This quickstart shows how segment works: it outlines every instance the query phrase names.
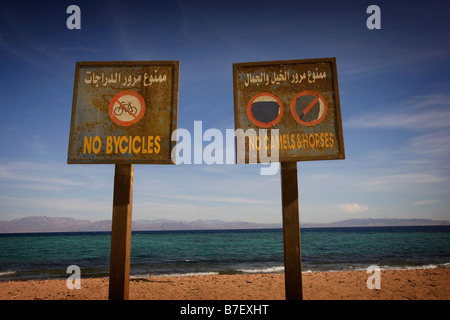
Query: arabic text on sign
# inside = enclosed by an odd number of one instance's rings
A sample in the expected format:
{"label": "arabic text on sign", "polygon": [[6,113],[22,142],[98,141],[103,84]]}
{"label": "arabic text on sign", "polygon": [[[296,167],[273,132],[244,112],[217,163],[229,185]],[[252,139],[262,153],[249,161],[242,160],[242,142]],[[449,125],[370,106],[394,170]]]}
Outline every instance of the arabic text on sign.
{"label": "arabic text on sign", "polygon": [[281,82],[300,83],[304,81],[308,81],[308,83],[313,83],[318,80],[326,79],[327,76],[325,71],[321,72],[316,67],[315,71],[310,71],[301,73],[289,71],[280,71],[280,73],[272,72],[266,72],[264,71],[256,74],[252,73],[246,73],[246,77],[243,84],[247,87],[247,86],[256,84],[257,86],[261,85],[280,84]]}
{"label": "arabic text on sign", "polygon": [[94,87],[99,87],[99,85],[105,87],[111,84],[118,84],[123,86],[121,87],[130,87],[141,86],[141,82],[144,87],[150,86],[154,83],[159,83],[166,82],[167,78],[166,74],[157,74],[157,71],[155,69],[154,73],[150,73],[145,72],[143,76],[140,74],[136,76],[124,74],[120,72],[115,72],[110,74],[109,76],[104,73],[99,73],[87,71],[87,75],[84,80],[84,84],[91,84],[96,86]]}

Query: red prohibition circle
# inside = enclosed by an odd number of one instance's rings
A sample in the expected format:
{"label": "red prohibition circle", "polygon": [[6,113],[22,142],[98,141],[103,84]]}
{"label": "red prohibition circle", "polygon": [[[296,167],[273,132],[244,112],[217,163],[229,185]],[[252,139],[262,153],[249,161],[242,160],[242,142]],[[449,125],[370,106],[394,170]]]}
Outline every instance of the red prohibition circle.
{"label": "red prohibition circle", "polygon": [[[120,92],[114,96],[109,105],[109,115],[112,121],[119,125],[124,126],[130,126],[138,122],[143,116],[145,112],[145,107],[146,109],[144,98],[138,93],[132,90],[126,90],[121,92]],[[119,99],[125,96],[131,96],[137,99],[140,105],[139,113],[135,114],[133,109],[129,109],[134,107],[129,107],[123,104]],[[117,110],[121,110],[123,114],[128,114],[132,116],[132,120],[121,120],[117,114]]]}
{"label": "red prohibition circle", "polygon": [[[317,124],[321,122],[325,117],[327,113],[327,104],[323,96],[316,92],[308,90],[300,92],[292,99],[290,107],[291,113],[295,120],[299,123],[306,126],[312,126]],[[309,96],[314,96],[315,98],[304,110],[302,113],[306,113],[313,107],[318,103],[322,102],[324,110],[319,118],[311,122],[303,121],[300,117],[296,110],[296,103],[299,98],[303,96]]]}
{"label": "red prohibition circle", "polygon": [[[282,102],[281,101],[278,97],[273,94],[265,92],[258,94],[251,98],[247,106],[247,114],[252,123],[259,127],[266,128],[268,128],[277,124],[282,119],[284,111]],[[251,110],[253,104],[255,100],[262,96],[269,96],[275,99],[275,100],[279,106],[279,113],[277,117],[273,120],[268,123],[265,123],[257,120],[254,116]]]}

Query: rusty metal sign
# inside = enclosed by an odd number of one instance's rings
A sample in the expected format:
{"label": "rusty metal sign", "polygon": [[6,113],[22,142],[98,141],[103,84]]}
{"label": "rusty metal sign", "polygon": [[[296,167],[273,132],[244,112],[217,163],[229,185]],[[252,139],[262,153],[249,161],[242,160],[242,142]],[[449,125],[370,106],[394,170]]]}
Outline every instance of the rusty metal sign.
{"label": "rusty metal sign", "polygon": [[[322,58],[320,59],[271,61],[263,62],[237,63],[233,64],[234,105],[235,119],[235,129],[241,129],[246,133],[250,128],[257,132],[256,136],[245,135],[245,150],[246,154],[264,149],[269,152],[279,147],[279,162],[315,160],[345,159],[336,63],[335,58]],[[261,129],[266,129],[268,133],[265,137],[261,135]],[[278,129],[278,134],[270,133],[271,129]],[[257,162],[263,162],[259,156]],[[249,162],[247,155],[244,162]]]}
{"label": "rusty metal sign", "polygon": [[127,61],[125,62],[77,62],[76,67],[69,143],[68,158],[68,164],[172,164],[171,152],[175,143],[171,138],[172,133],[177,127],[179,72],[179,61],[155,61],[135,62]]}

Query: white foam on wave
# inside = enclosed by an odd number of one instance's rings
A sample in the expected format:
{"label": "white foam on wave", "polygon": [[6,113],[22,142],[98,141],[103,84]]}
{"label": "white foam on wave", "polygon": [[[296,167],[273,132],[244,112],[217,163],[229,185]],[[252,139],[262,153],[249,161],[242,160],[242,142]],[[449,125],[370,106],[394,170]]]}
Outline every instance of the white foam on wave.
{"label": "white foam on wave", "polygon": [[0,276],[4,276],[11,275],[16,273],[16,271],[3,271],[5,272],[0,272]]}
{"label": "white foam on wave", "polygon": [[[176,277],[214,275],[219,275],[219,272],[192,272],[190,273],[178,273],[156,274],[142,274],[130,276],[130,278],[164,277]],[[385,266],[381,265],[379,266],[381,270],[406,270],[427,269],[446,268],[450,268],[450,263],[443,263],[439,264],[434,264],[411,266]],[[246,268],[236,269],[237,272],[245,273],[249,274],[266,273],[284,273],[284,266],[272,266],[274,267],[260,268]],[[344,269],[315,270],[308,269],[302,270],[302,273],[314,273],[331,272],[354,271],[365,271],[368,269],[363,267],[358,267],[348,266]],[[15,273],[15,270],[10,272],[0,272],[0,276],[2,275],[11,274]]]}
{"label": "white foam on wave", "polygon": [[195,272],[191,273],[179,273],[159,274],[158,275],[152,274],[146,274],[130,276],[130,278],[137,278],[156,277],[175,277],[194,276],[214,275],[218,275],[220,273],[218,272]]}
{"label": "white foam on wave", "polygon": [[261,268],[247,269],[237,269],[237,271],[245,273],[275,273],[284,272],[284,266],[276,266],[274,267]]}
{"label": "white foam on wave", "polygon": [[196,276],[213,275],[217,275],[220,273],[218,272],[199,272],[195,273],[196,272],[192,273],[186,273],[180,274],[182,273],[168,274],[158,275],[158,277],[174,277],[191,276]]}
{"label": "white foam on wave", "polygon": [[[450,268],[450,263],[441,263],[437,264],[418,265],[406,266],[397,266],[383,265],[379,265],[379,267],[382,271],[385,270],[387,271],[392,270],[424,270],[431,269],[446,268]],[[360,267],[347,267],[346,269],[328,270],[313,271],[309,270],[307,272],[315,273],[318,272],[332,272],[353,271],[366,271],[367,269],[368,268]]]}
{"label": "white foam on wave", "polygon": [[442,264],[431,264],[425,265],[409,266],[393,267],[389,266],[381,267],[381,269],[388,270],[424,270],[429,269],[446,268],[450,268],[450,263],[446,263]]}

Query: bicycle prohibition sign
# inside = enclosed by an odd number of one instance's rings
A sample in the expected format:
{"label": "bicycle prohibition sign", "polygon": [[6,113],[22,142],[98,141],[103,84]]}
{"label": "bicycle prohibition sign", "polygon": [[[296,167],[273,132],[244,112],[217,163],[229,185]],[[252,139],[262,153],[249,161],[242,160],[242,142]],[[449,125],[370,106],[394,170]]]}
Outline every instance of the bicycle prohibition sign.
{"label": "bicycle prohibition sign", "polygon": [[130,126],[138,122],[143,116],[145,112],[145,102],[142,96],[138,93],[132,90],[127,90],[119,93],[114,96],[109,105],[109,114],[112,121],[119,125],[124,126]]}

